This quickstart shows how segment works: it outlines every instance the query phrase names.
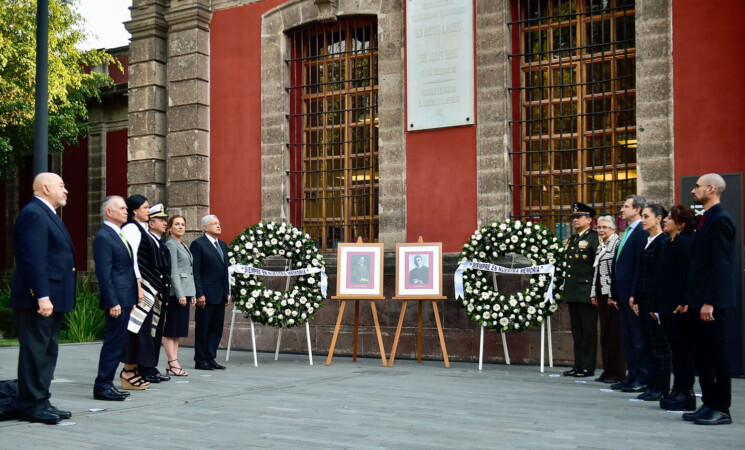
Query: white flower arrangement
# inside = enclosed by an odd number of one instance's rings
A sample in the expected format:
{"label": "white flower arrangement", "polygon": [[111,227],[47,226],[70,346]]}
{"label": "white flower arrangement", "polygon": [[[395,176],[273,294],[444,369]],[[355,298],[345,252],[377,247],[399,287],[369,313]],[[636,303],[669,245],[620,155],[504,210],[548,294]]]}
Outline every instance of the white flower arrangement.
{"label": "white flower arrangement", "polygon": [[[259,276],[246,274],[232,274],[232,297],[237,307],[255,322],[267,325],[287,328],[303,324],[313,318],[313,313],[321,307],[322,299],[320,277],[317,273],[297,277],[293,286],[287,291],[276,291],[267,289]],[[261,222],[246,229],[234,239],[229,248],[238,264],[261,268],[263,260],[268,256],[283,256],[290,261],[290,270],[314,267],[325,269],[325,262],[311,237],[288,223],[265,223]]]}
{"label": "white flower arrangement", "polygon": [[[554,289],[554,303],[548,302],[545,298],[549,283],[549,279],[545,274],[533,275],[528,286],[524,291],[511,295],[504,295],[494,291],[491,272],[468,270],[463,273],[464,298],[459,298],[471,319],[486,327],[503,332],[514,331],[521,331],[542,323],[558,309],[558,302],[563,299],[564,262],[565,257],[564,250],[560,240],[542,225],[529,222],[513,221],[492,223],[475,231],[463,247],[458,260],[493,263],[507,252],[513,252],[526,256],[535,265],[553,264],[555,268]],[[488,313],[481,311],[493,311]]]}

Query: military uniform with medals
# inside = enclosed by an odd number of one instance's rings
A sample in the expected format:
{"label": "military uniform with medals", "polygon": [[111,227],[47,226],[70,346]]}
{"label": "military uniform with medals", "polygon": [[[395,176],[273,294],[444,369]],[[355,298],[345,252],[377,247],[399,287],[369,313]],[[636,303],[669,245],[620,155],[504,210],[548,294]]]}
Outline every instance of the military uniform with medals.
{"label": "military uniform with medals", "polygon": [[[597,307],[591,303],[591,291],[594,273],[594,264],[596,253],[600,243],[599,237],[597,232],[589,227],[581,232],[572,236],[568,239],[566,253],[564,295],[569,307],[572,335],[574,343],[574,366],[572,370],[564,372],[565,376],[585,377],[594,375],[597,351],[597,332],[598,312]],[[581,203],[574,203],[571,216],[586,215],[591,218],[595,216],[595,211],[590,207]]]}

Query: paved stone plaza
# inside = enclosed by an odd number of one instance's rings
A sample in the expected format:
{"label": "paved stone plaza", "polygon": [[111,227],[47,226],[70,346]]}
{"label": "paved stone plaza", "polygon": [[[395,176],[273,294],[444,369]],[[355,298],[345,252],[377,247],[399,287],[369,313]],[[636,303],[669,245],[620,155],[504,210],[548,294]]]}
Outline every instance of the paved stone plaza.
{"label": "paved stone plaza", "polygon": [[[191,376],[162,383],[147,391],[133,392],[129,402],[94,401],[91,393],[101,343],[62,345],[53,388],[53,404],[73,412],[70,426],[53,426],[14,421],[0,422],[0,449],[52,448],[56,449],[81,448],[270,448],[293,449],[320,448],[446,448],[450,449],[545,448],[742,448],[745,437],[745,379],[733,379],[733,426],[702,427],[681,420],[679,413],[661,411],[656,403],[633,402],[634,395],[599,391],[608,385],[557,376],[565,367],[547,368],[541,375],[538,366],[489,364],[479,373],[477,363],[455,363],[447,370],[441,361],[417,361],[397,359],[393,368],[382,367],[380,359],[362,358],[354,363],[351,358],[336,356],[331,366],[325,366],[325,355],[317,355],[311,368],[306,355],[282,354],[276,362],[272,353],[259,353],[259,367],[254,367],[251,352],[233,351],[226,371],[203,372],[192,369],[193,348],[182,348],[180,359]],[[0,379],[15,378],[18,348],[0,348]],[[101,412],[89,412],[93,408],[107,408]]]}

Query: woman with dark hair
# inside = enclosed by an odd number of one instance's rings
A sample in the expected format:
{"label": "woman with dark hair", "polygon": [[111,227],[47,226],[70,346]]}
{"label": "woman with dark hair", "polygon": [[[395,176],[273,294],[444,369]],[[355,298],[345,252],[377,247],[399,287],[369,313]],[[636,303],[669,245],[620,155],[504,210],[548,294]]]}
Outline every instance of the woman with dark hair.
{"label": "woman with dark hair", "polygon": [[167,374],[171,373],[175,376],[188,376],[178,361],[179,337],[188,337],[189,329],[189,321],[190,305],[194,305],[196,292],[193,275],[193,261],[191,253],[186,245],[182,241],[186,228],[185,218],[180,215],[174,215],[168,220],[167,231],[169,238],[165,244],[170,253],[171,261],[171,284],[170,295],[165,310],[165,322],[163,336],[163,344],[168,360],[165,370]]}
{"label": "woman with dark hair", "polygon": [[[139,268],[140,252],[139,250],[143,232],[147,226],[149,218],[149,203],[146,197],[136,194],[126,199],[128,211],[128,221],[122,228],[122,232],[130,245],[133,257],[133,264],[138,285],[138,303],[142,303],[144,294],[141,282],[141,276]],[[141,376],[137,366],[137,334],[128,330],[122,361],[125,367],[120,374],[120,380],[123,388],[131,390],[146,390],[150,383]]]}
{"label": "woman with dark hair", "polygon": [[660,408],[678,411],[682,410],[691,411],[696,410],[696,399],[694,391],[695,373],[691,323],[687,313],[688,309],[685,288],[685,284],[681,281],[686,279],[691,259],[691,248],[697,223],[693,210],[686,205],[675,205],[663,222],[663,230],[670,238],[670,244],[663,251],[658,260],[656,269],[658,276],[653,305],[653,310],[659,314],[661,324],[671,348],[674,379],[671,393],[660,400]]}
{"label": "woman with dark hair", "polygon": [[640,256],[638,264],[638,275],[635,290],[635,296],[630,298],[630,305],[639,318],[645,364],[648,370],[647,385],[647,390],[636,398],[647,401],[658,401],[669,392],[671,355],[668,342],[653,308],[653,299],[656,291],[655,287],[657,283],[657,262],[664,249],[669,243],[669,236],[662,232],[661,223],[667,212],[663,207],[657,204],[649,204],[642,212],[641,224],[644,230],[649,233],[646,246]]}

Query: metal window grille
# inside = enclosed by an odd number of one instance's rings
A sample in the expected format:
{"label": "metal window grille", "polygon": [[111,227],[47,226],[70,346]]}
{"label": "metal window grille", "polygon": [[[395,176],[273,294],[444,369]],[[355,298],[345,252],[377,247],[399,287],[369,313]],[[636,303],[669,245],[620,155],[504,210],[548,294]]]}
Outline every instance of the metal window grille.
{"label": "metal window grille", "polygon": [[315,239],[321,251],[333,251],[339,242],[351,242],[361,237],[367,242],[377,242],[379,226],[378,115],[377,103],[378,89],[378,54],[377,23],[375,18],[359,17],[341,20],[333,24],[319,24],[292,32],[290,58],[287,62],[290,75],[290,113],[289,117],[290,191],[289,202],[291,221]]}
{"label": "metal window grille", "polygon": [[567,236],[571,204],[576,201],[587,203],[601,214],[616,214],[626,195],[637,192],[635,88],[635,13],[633,0],[518,0],[516,20],[510,26],[519,36],[519,53],[511,55],[514,64],[519,64],[519,86],[512,92],[519,100],[515,122],[519,137],[513,157],[516,183],[513,187],[517,212],[516,217],[541,223],[554,228],[560,237]]}

